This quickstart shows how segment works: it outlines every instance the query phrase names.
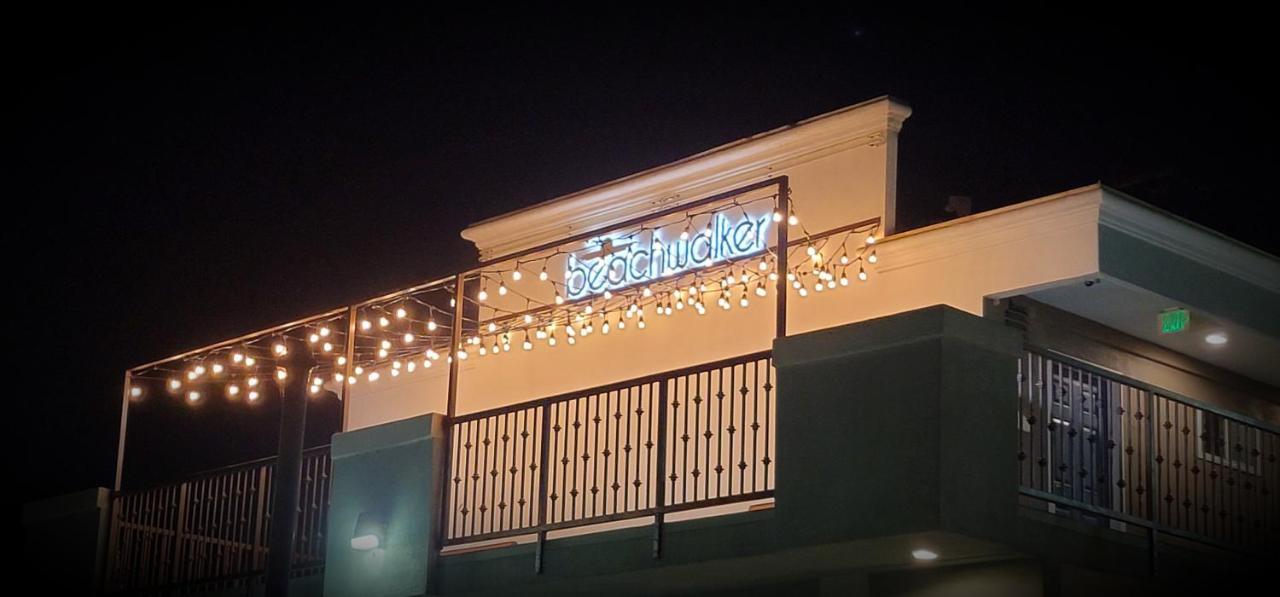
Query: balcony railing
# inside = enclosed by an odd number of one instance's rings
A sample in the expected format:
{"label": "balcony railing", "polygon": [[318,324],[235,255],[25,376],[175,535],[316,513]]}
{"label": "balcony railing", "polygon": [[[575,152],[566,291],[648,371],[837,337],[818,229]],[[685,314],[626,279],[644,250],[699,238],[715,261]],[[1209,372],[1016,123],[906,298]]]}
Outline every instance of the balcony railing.
{"label": "balcony railing", "polygon": [[666,513],[770,497],[774,490],[775,380],[770,352],[762,352],[591,389],[457,417],[452,428],[444,541],[453,544],[536,533],[543,540],[547,531],[653,515],[659,528]]}
{"label": "balcony railing", "polygon": [[[176,484],[118,494],[113,498],[111,538],[108,553],[108,592],[139,592],[164,587],[199,585],[203,583],[242,583],[263,573],[267,560],[275,458],[271,458],[211,471]],[[329,449],[327,445],[304,452],[297,531],[293,563],[299,572],[324,565],[325,532],[329,501],[330,466]]]}
{"label": "balcony railing", "polygon": [[1019,421],[1021,430],[1018,454],[1021,486],[1026,494],[1148,529],[1153,538],[1162,533],[1230,549],[1263,553],[1280,551],[1280,435],[1276,430],[1232,414],[1208,408],[1158,388],[1046,351],[1028,351],[1019,363]]}

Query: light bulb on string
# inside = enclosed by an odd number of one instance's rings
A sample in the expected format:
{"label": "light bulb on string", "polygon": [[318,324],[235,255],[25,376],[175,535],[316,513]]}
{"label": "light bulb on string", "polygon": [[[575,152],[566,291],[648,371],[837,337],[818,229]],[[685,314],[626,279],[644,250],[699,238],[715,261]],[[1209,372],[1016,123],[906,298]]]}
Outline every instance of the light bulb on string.
{"label": "light bulb on string", "polygon": [[260,383],[258,377],[250,377],[246,379],[246,385],[251,388],[257,387]]}
{"label": "light bulb on string", "polygon": [[277,367],[276,372],[276,378],[282,381],[288,378],[288,370],[282,367]]}
{"label": "light bulb on string", "polygon": [[403,335],[402,340],[404,344],[410,344],[414,342],[415,338],[414,334],[410,333],[411,332],[407,332]]}
{"label": "light bulb on string", "polygon": [[201,398],[201,393],[196,390],[192,390],[187,393],[187,398],[189,402],[193,403],[198,402]]}
{"label": "light bulb on string", "polygon": [[549,276],[545,264],[544,264],[539,274],[539,280],[544,281],[548,280]]}
{"label": "light bulb on string", "polygon": [[477,299],[482,302],[488,300],[488,293],[486,289],[482,286],[477,295]]}
{"label": "light bulb on string", "polygon": [[240,387],[235,384],[229,384],[226,388],[226,392],[229,398],[233,398],[237,397],[240,392]]}
{"label": "light bulb on string", "polygon": [[143,390],[141,386],[135,386],[131,386],[129,394],[133,398],[138,398],[142,396]]}
{"label": "light bulb on string", "polygon": [[520,281],[522,278],[522,274],[520,270],[519,270],[517,265],[517,269],[514,269],[511,274],[513,281]]}
{"label": "light bulb on string", "polygon": [[182,388],[182,382],[175,378],[169,380],[168,385],[169,390],[175,392]]}
{"label": "light bulb on string", "polygon": [[865,281],[869,278],[866,272],[860,264],[859,268],[858,277],[860,281]]}
{"label": "light bulb on string", "polygon": [[318,333],[312,332],[308,337],[308,343],[314,344],[319,341],[320,337]]}
{"label": "light bulb on string", "polygon": [[384,328],[390,324],[390,320],[384,316],[379,316],[379,327]]}
{"label": "light bulb on string", "polygon": [[501,296],[505,296],[508,292],[507,288],[504,281],[501,281],[499,286],[498,293]]}
{"label": "light bulb on string", "polygon": [[333,344],[329,342],[325,342],[322,346],[322,351],[326,353],[331,352],[333,349]]}
{"label": "light bulb on string", "polygon": [[877,263],[878,259],[877,254],[876,256],[876,251],[872,251],[867,257],[867,262],[873,264]]}
{"label": "light bulb on string", "polygon": [[232,353],[232,362],[236,364],[240,364],[244,362],[245,357],[243,353],[237,352]]}
{"label": "light bulb on string", "polygon": [[759,282],[756,287],[755,294],[760,297],[766,297],[767,291],[763,282]]}
{"label": "light bulb on string", "polygon": [[337,365],[339,366],[343,366],[347,363],[347,359],[346,356],[339,356],[336,361]]}
{"label": "light bulb on string", "polygon": [[259,392],[255,391],[249,391],[247,397],[249,402],[256,402],[260,396]]}
{"label": "light bulb on string", "polygon": [[522,348],[526,351],[530,351],[533,347],[533,343],[530,341],[527,329],[524,334],[523,342],[522,343]]}
{"label": "light bulb on string", "polygon": [[643,311],[640,311],[638,318],[636,326],[640,329],[646,329],[646,323],[644,317]]}
{"label": "light bulb on string", "polygon": [[773,211],[772,218],[773,222],[777,223],[783,221],[783,215],[780,210],[776,209]]}
{"label": "light bulb on string", "polygon": [[428,331],[435,331],[438,327],[438,325],[434,319],[434,317],[427,322],[426,327]]}
{"label": "light bulb on string", "polygon": [[326,326],[319,328],[319,334],[322,338],[329,337],[331,333],[331,329]]}
{"label": "light bulb on string", "polygon": [[365,319],[361,320],[359,324],[362,331],[367,331],[372,328],[372,324],[369,320]]}
{"label": "light bulb on string", "polygon": [[799,219],[795,214],[791,214],[788,218],[788,223],[791,227],[799,224]]}
{"label": "light bulb on string", "polygon": [[403,319],[407,317],[407,310],[403,307],[398,307],[395,312],[396,319]]}

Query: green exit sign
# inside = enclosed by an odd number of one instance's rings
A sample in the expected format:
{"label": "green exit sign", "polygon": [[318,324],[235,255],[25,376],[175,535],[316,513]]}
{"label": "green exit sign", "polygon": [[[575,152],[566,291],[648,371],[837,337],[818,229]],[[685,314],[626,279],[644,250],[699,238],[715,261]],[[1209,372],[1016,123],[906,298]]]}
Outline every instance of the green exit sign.
{"label": "green exit sign", "polygon": [[1183,308],[1176,308],[1163,311],[1159,315],[1159,326],[1161,334],[1173,334],[1185,331],[1189,327],[1191,318],[1188,310]]}

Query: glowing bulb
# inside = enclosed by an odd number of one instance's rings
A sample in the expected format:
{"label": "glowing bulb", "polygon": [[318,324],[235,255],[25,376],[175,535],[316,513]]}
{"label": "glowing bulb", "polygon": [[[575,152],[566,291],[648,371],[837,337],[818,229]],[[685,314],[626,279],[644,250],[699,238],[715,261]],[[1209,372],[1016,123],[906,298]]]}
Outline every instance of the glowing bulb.
{"label": "glowing bulb", "polygon": [[478,293],[477,297],[479,301],[484,301],[488,299],[488,294],[486,290],[482,288]]}
{"label": "glowing bulb", "polygon": [[554,347],[557,343],[557,339],[553,336],[551,336],[547,338],[547,342],[548,346]]}
{"label": "glowing bulb", "polygon": [[499,287],[498,292],[500,296],[504,296],[506,295],[508,291],[505,285],[505,282],[501,282]]}
{"label": "glowing bulb", "polygon": [[755,292],[757,296],[762,297],[766,297],[767,291],[763,282],[760,282],[757,286]]}
{"label": "glowing bulb", "polygon": [[523,349],[527,351],[531,350],[533,348],[533,344],[530,340],[526,338],[523,342],[522,345]]}
{"label": "glowing bulb", "polygon": [[243,362],[245,357],[241,352],[236,352],[232,354],[232,362],[238,364]]}
{"label": "glowing bulb", "polygon": [[799,221],[799,220],[797,216],[793,214],[791,214],[788,218],[788,224],[792,226],[798,225]]}
{"label": "glowing bulb", "polygon": [[646,286],[642,291],[642,295],[644,298],[648,298],[652,296],[652,290],[648,287]]}
{"label": "glowing bulb", "polygon": [[395,315],[397,319],[403,319],[407,317],[407,313],[406,308],[400,307],[396,309]]}
{"label": "glowing bulb", "polygon": [[187,393],[187,399],[193,403],[199,401],[201,397],[201,392],[193,390]]}
{"label": "glowing bulb", "polygon": [[188,380],[191,381],[195,380],[198,376],[198,374],[194,371],[189,371],[186,375]]}
{"label": "glowing bulb", "polygon": [[204,375],[206,371],[206,369],[203,365],[199,365],[194,368],[194,371],[197,376]]}
{"label": "glowing bulb", "polygon": [[361,329],[366,331],[372,328],[372,323],[368,320],[361,320],[360,324],[359,324]]}
{"label": "glowing bulb", "polygon": [[319,328],[319,335],[322,337],[327,337],[331,334],[331,330],[327,326]]}
{"label": "glowing bulb", "polygon": [[318,385],[312,385],[309,391],[312,395],[316,395],[320,393],[322,389],[322,387]]}
{"label": "glowing bulb", "polygon": [[565,302],[564,301],[563,297],[557,292],[554,298],[554,301],[556,305],[561,305]]}
{"label": "glowing bulb", "polygon": [[250,391],[247,396],[248,400],[251,402],[256,402],[260,396],[259,392],[255,391]]}
{"label": "glowing bulb", "polygon": [[876,239],[874,235],[872,234],[873,235],[868,235],[865,240],[866,245],[871,245],[875,243]]}
{"label": "glowing bulb", "polygon": [[807,297],[808,295],[807,289],[803,287],[799,288],[798,293],[800,297]]}
{"label": "glowing bulb", "polygon": [[531,324],[533,321],[533,316],[530,314],[526,313],[523,318],[526,325],[527,324]]}
{"label": "glowing bulb", "polygon": [[427,331],[435,331],[438,327],[438,325],[433,318],[427,322]]}
{"label": "glowing bulb", "polygon": [[346,378],[340,373],[335,373],[334,376],[334,380],[339,383],[340,383]]}
{"label": "glowing bulb", "polygon": [[612,292],[610,290],[606,289],[603,294],[603,298],[607,300],[612,298],[613,296]]}
{"label": "glowing bulb", "polygon": [[396,377],[400,375],[400,370],[398,369],[392,369],[390,373],[391,373],[392,377]]}
{"label": "glowing bulb", "polygon": [[848,286],[849,282],[849,280],[846,275],[842,273],[841,277],[839,282],[841,286]]}
{"label": "glowing bulb", "polygon": [[248,367],[253,367],[256,363],[256,359],[250,356],[246,356],[244,360],[244,365]]}
{"label": "glowing bulb", "polygon": [[610,321],[606,318],[602,325],[601,332],[606,335],[609,334],[610,328]]}
{"label": "glowing bulb", "polygon": [[362,366],[356,366],[354,370],[354,374],[358,376],[358,375],[362,375],[364,370]]}
{"label": "glowing bulb", "polygon": [[640,329],[645,329],[646,327],[646,323],[643,316],[643,313],[641,313],[638,319],[637,323],[637,327]]}
{"label": "glowing bulb", "polygon": [[325,342],[322,346],[323,353],[324,352],[331,352],[333,349],[333,344],[329,342]]}
{"label": "glowing bulb", "polygon": [[384,316],[383,316],[379,318],[379,326],[383,328],[387,327],[390,323],[390,320],[388,319]]}
{"label": "glowing bulb", "polygon": [[522,274],[518,268],[512,271],[511,277],[514,281],[518,281],[522,279]]}
{"label": "glowing bulb", "polygon": [[278,356],[283,356],[287,354],[288,350],[284,343],[276,343],[273,347],[273,352]]}
{"label": "glowing bulb", "polygon": [[539,280],[543,281],[547,280],[549,276],[544,265],[539,274]]}
{"label": "glowing bulb", "polygon": [[417,365],[415,361],[408,361],[405,367],[409,373],[413,373],[416,369]]}
{"label": "glowing bulb", "polygon": [[815,256],[817,252],[815,247],[813,245],[809,245],[806,250],[807,254],[810,256]]}
{"label": "glowing bulb", "polygon": [[337,360],[337,365],[342,366],[346,364],[348,359],[344,356],[339,356]]}
{"label": "glowing bulb", "polygon": [[576,339],[573,335],[569,335],[568,337],[567,335],[567,344],[572,345],[576,344]]}
{"label": "glowing bulb", "polygon": [[875,251],[873,251],[868,255],[867,260],[868,262],[873,264],[877,263],[878,259],[878,258]]}
{"label": "glowing bulb", "polygon": [[134,398],[140,397],[142,394],[142,388],[138,386],[134,386],[130,388],[130,396]]}
{"label": "glowing bulb", "polygon": [[430,360],[439,360],[439,354],[435,351],[431,349],[428,349],[425,354],[426,358]]}
{"label": "glowing bulb", "polygon": [[376,382],[380,377],[380,372],[374,371],[368,374],[367,378],[369,382]]}
{"label": "glowing bulb", "polygon": [[246,384],[251,388],[253,388],[259,385],[259,380],[255,377],[251,377],[246,380]]}
{"label": "glowing bulb", "polygon": [[778,210],[774,210],[773,215],[772,213],[772,218],[775,223],[781,222],[783,218],[783,214]]}
{"label": "glowing bulb", "polygon": [[233,398],[239,395],[240,389],[238,385],[232,384],[227,386],[226,391],[227,395]]}
{"label": "glowing bulb", "polygon": [[412,333],[407,332],[403,335],[402,339],[405,344],[410,344],[414,341],[415,337]]}
{"label": "glowing bulb", "polygon": [[1229,340],[1228,336],[1222,332],[1214,332],[1206,335],[1204,338],[1205,342],[1211,345],[1220,346],[1227,344]]}
{"label": "glowing bulb", "polygon": [[180,389],[182,385],[181,381],[177,379],[169,379],[168,386],[171,391],[176,391]]}
{"label": "glowing bulb", "polygon": [[276,372],[276,376],[278,380],[285,380],[289,374],[285,368],[279,367]]}
{"label": "glowing bulb", "polygon": [[211,367],[212,375],[220,375],[224,370],[224,366],[219,363],[214,363]]}
{"label": "glowing bulb", "polygon": [[308,339],[309,343],[313,344],[317,342],[318,342],[320,337],[318,333],[313,333],[309,335]]}
{"label": "glowing bulb", "polygon": [[765,271],[769,269],[769,265],[766,259],[762,258],[758,264],[759,271]]}
{"label": "glowing bulb", "polygon": [[858,274],[858,277],[860,281],[866,281],[868,278],[868,276],[864,269],[863,270],[860,266]]}
{"label": "glowing bulb", "polygon": [[460,360],[465,360],[469,357],[469,353],[467,350],[463,349],[458,352],[459,361]]}

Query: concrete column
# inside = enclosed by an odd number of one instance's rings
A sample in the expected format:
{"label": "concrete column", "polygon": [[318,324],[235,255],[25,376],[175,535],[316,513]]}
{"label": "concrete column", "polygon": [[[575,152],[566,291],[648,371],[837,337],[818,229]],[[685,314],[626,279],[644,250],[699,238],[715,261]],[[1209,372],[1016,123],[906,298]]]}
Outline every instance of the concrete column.
{"label": "concrete column", "polygon": [[31,579],[38,579],[42,591],[48,594],[96,594],[101,585],[110,525],[110,491],[104,488],[95,488],[24,504],[22,518],[24,539],[23,552],[23,575]]}
{"label": "concrete column", "polygon": [[775,362],[778,370],[777,451],[777,515],[781,544],[789,546],[812,545],[864,538],[941,531],[980,537],[1006,537],[1016,509],[1016,363],[1020,342],[1015,330],[943,305],[794,336],[775,342]]}
{"label": "concrete column", "polygon": [[[443,414],[430,414],[334,435],[331,447],[333,470],[324,587],[326,597],[353,596],[396,596],[425,594],[434,577],[437,547],[440,476],[447,452],[444,440]],[[385,534],[378,549],[364,551],[353,549],[351,543],[357,522],[363,512],[385,522]]]}

